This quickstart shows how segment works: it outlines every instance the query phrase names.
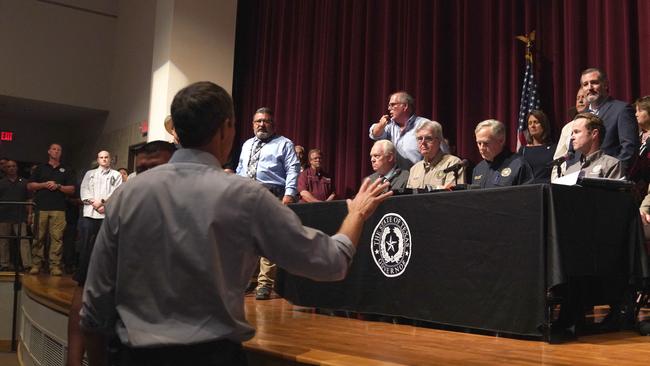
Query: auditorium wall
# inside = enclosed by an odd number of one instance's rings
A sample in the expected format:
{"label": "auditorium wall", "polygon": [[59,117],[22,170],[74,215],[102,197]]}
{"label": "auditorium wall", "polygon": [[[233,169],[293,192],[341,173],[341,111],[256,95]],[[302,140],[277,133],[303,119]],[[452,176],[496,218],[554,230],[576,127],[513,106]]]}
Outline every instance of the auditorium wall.
{"label": "auditorium wall", "polygon": [[[0,100],[0,127],[20,126],[21,135],[49,141],[53,140],[66,141],[67,149],[66,163],[82,171],[100,148],[106,148],[118,157],[117,165],[126,166],[129,146],[151,139],[161,138],[151,134],[151,125],[162,125],[162,119],[150,120],[153,93],[152,76],[160,66],[160,59],[154,56],[157,8],[172,7],[169,63],[181,71],[184,78],[174,78],[165,91],[165,100],[159,114],[167,113],[171,99],[178,89],[190,82],[198,80],[214,80],[230,91],[233,75],[235,27],[237,0],[226,0],[216,3],[210,0],[188,2],[171,0],[100,0],[22,1],[0,0],[0,44],[9,46],[0,61],[0,98],[4,96],[90,109],[104,112],[104,120],[92,119],[48,126],[46,120],[41,123],[28,123],[20,118],[3,118],[2,104]],[[20,157],[10,152],[15,159],[43,161],[46,157],[40,142],[21,145]],[[139,127],[144,124],[149,126],[149,136],[142,134]]]}

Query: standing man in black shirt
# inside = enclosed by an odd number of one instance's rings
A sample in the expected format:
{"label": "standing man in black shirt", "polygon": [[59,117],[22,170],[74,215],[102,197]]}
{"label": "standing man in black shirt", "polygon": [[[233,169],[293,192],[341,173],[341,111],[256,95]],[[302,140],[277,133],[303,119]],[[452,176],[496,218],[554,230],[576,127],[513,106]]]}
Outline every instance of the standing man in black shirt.
{"label": "standing man in black shirt", "polygon": [[66,225],[65,212],[66,207],[65,202],[66,195],[72,195],[75,191],[74,180],[68,169],[60,163],[62,148],[60,144],[52,143],[48,150],[48,162],[37,166],[27,186],[29,190],[35,192],[34,199],[38,212],[38,223],[39,227],[38,238],[32,249],[32,267],[29,274],[38,274],[43,266],[43,253],[47,232],[50,236],[49,264],[51,276],[61,276],[62,235]]}

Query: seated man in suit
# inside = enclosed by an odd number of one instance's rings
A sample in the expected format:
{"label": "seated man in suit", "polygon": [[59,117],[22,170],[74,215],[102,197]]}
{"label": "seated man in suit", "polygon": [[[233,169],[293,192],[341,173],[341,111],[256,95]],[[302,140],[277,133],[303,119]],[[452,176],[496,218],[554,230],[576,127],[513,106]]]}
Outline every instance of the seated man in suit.
{"label": "seated man in suit", "polygon": [[602,120],[597,116],[591,113],[580,113],[576,117],[573,123],[572,138],[572,144],[575,151],[581,153],[580,162],[572,165],[565,170],[565,175],[580,171],[581,176],[593,178],[603,178],[620,179],[625,176],[625,172],[621,162],[617,158],[607,155],[601,148],[602,141],[605,141],[606,131],[605,126]]}
{"label": "seated man in suit", "polygon": [[409,174],[408,170],[403,170],[397,166],[396,150],[392,142],[388,140],[379,140],[374,143],[370,153],[372,167],[375,172],[368,177],[372,182],[378,179],[390,182],[390,190],[403,190],[406,186],[408,180]]}
{"label": "seated man in suit", "polygon": [[472,176],[472,185],[480,186],[480,188],[488,188],[528,184],[532,183],[534,178],[532,169],[529,165],[521,156],[512,153],[509,149],[505,148],[505,126],[499,121],[493,119],[489,119],[479,123],[475,129],[476,140],[479,151],[483,160],[474,168]]}

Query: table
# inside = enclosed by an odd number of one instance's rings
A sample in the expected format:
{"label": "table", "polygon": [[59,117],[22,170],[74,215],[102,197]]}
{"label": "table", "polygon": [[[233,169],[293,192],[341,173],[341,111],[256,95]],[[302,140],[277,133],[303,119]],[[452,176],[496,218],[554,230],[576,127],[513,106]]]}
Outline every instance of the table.
{"label": "table", "polygon": [[[538,184],[503,188],[432,193],[392,197],[382,204],[365,225],[358,249],[346,279],[336,282],[318,282],[295,276],[279,269],[276,292],[296,305],[402,317],[457,327],[549,340],[549,289],[570,282],[571,278],[618,278],[626,283],[636,278],[648,278],[650,273],[642,240],[643,236],[636,204],[630,194],[599,189]],[[306,226],[316,227],[329,234],[335,233],[347,211],[345,201],[291,205]],[[609,289],[603,287],[602,294],[605,299]],[[382,272],[380,264],[389,271]]]}

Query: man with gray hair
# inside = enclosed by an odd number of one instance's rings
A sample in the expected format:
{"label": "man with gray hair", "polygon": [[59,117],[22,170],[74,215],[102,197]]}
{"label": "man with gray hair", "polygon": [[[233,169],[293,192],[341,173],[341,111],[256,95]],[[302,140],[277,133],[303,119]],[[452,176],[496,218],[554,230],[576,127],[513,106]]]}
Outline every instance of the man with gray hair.
{"label": "man with gray hair", "polygon": [[[424,159],[411,166],[407,188],[426,189],[446,189],[458,184],[465,184],[465,169],[459,158],[453,155],[445,153],[440,147],[444,140],[442,130],[442,126],[437,121],[425,121],[415,129],[416,139],[419,151]],[[447,169],[454,166],[459,167],[456,169]]]}
{"label": "man with gray hair", "polygon": [[375,142],[370,152],[371,162],[374,173],[369,176],[370,181],[373,182],[379,179],[383,182],[389,181],[390,185],[390,189],[399,191],[405,189],[408,180],[409,174],[408,170],[404,170],[397,166],[396,152],[395,147],[391,141],[387,140],[380,140]]}
{"label": "man with gray hair", "polygon": [[386,139],[391,141],[395,147],[396,151],[397,165],[402,169],[408,171],[412,165],[422,159],[415,139],[415,130],[421,123],[428,119],[414,115],[415,111],[414,98],[405,91],[399,91],[391,94],[388,105],[388,114],[382,116],[377,123],[370,125],[369,135],[371,139],[376,140]]}
{"label": "man with gray hair", "polygon": [[475,130],[477,146],[483,160],[474,168],[472,176],[472,184],[484,188],[509,186],[527,184],[532,183],[534,178],[532,169],[524,159],[520,156],[512,153],[509,149],[505,148],[505,126],[499,121],[493,119],[489,119],[479,123]]}

